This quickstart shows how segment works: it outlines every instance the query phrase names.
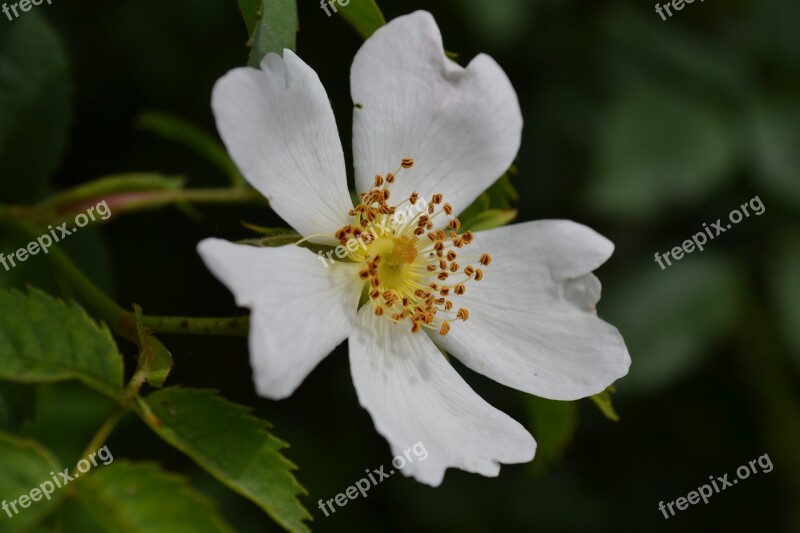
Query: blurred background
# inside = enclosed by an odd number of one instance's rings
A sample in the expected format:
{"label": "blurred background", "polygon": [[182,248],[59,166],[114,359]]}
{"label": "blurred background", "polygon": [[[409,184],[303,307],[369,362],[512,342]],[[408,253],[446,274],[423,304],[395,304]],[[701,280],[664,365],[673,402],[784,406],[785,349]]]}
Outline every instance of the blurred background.
{"label": "blurred background", "polygon": [[[573,403],[548,402],[498,385],[456,363],[457,369],[486,400],[525,424],[540,444],[533,464],[504,466],[493,480],[451,469],[437,490],[395,475],[326,519],[315,506],[318,499],[330,499],[371,470],[392,460],[389,449],[358,402],[351,382],[345,345],[324,361],[289,401],[273,402],[255,397],[245,340],[161,336],[177,360],[171,383],[220,390],[225,397],[253,407],[291,447],[285,454],[300,467],[295,475],[310,493],[304,501],[317,531],[671,531],[800,531],[800,87],[800,3],[793,0],[737,0],[690,4],[665,22],[655,12],[653,2],[518,0],[382,1],[387,19],[422,8],[432,11],[442,29],[446,46],[464,64],[480,51],[492,55],[506,70],[519,94],[526,126],[513,184],[519,192],[517,221],[567,217],[595,228],[617,244],[613,258],[597,272],[605,287],[598,314],[621,329],[633,359],[630,375],[618,382],[613,400],[620,421],[609,421],[590,400]],[[15,55],[29,49],[3,49],[12,27],[40,45],[26,64],[48,98],[46,106],[0,96],[0,131],[13,125],[20,133],[0,148],[0,203],[34,202],[51,192],[107,175],[138,170],[187,176],[192,187],[224,186],[226,178],[199,156],[140,127],[141,114],[158,110],[182,117],[215,134],[209,99],[214,80],[247,60],[246,30],[235,0],[190,1],[72,0],[39,7],[12,25],[0,19],[0,50]],[[240,315],[230,294],[204,269],[193,248],[208,235],[234,240],[253,236],[239,221],[278,227],[282,222],[262,205],[244,207],[201,207],[198,220],[174,208],[126,217],[102,228],[84,230],[65,243],[74,260],[124,306],[139,302],[149,315]],[[352,103],[349,96],[349,67],[362,39],[338,17],[327,17],[316,1],[301,1],[298,54],[318,72],[332,100],[348,158]],[[154,460],[185,474],[220,503],[225,518],[243,532],[279,530],[256,506],[231,493],[129,416],[108,443],[115,456]],[[76,385],[39,387],[36,419],[26,430],[64,457],[75,457],[109,409],[106,401]],[[757,195],[766,208],[663,271],[653,259]],[[666,521],[657,504],[672,501],[766,453],[775,470],[755,475]],[[0,287],[35,285],[64,298],[71,294],[39,261],[0,276]],[[57,147],[52,157],[32,156],[42,144]]]}

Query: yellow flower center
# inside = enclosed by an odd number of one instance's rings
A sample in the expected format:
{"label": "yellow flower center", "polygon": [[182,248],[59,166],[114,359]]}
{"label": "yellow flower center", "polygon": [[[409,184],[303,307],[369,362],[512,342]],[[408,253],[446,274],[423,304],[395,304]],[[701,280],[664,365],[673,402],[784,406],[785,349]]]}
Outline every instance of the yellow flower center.
{"label": "yellow flower center", "polygon": [[389,289],[395,290],[400,289],[413,278],[412,273],[412,267],[418,254],[415,241],[407,237],[394,238],[390,237],[380,237],[367,246],[365,257],[381,257],[377,273],[382,285]]}
{"label": "yellow flower center", "polygon": [[[461,226],[459,219],[452,217],[453,208],[443,200],[442,194],[434,194],[428,203],[415,192],[406,200],[395,206],[389,206],[387,201],[390,197],[389,185],[394,182],[399,171],[413,167],[413,160],[405,158],[396,173],[376,176],[373,189],[360,195],[361,203],[349,212],[354,222],[336,231],[336,237],[346,249],[349,260],[363,265],[358,276],[368,284],[369,301],[378,317],[386,315],[396,322],[407,320],[412,324],[411,331],[417,333],[424,327],[438,330],[444,336],[450,331],[450,323],[456,320],[469,320],[469,310],[463,307],[455,309],[451,298],[465,294],[467,282],[481,281],[484,271],[470,263],[488,266],[492,260],[488,254],[472,255],[461,250],[474,241],[472,232],[457,233]],[[448,219],[443,223],[436,221],[440,216]],[[463,269],[458,261],[464,261]]]}

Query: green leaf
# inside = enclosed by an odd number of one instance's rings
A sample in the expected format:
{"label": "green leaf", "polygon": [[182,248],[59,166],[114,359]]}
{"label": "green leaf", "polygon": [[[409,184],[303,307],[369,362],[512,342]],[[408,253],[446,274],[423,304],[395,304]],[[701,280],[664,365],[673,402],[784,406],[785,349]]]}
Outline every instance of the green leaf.
{"label": "green leaf", "polygon": [[90,474],[74,482],[77,497],[74,504],[76,508],[64,511],[66,516],[60,519],[64,531],[86,531],[88,518],[95,523],[97,531],[109,531],[125,533],[178,532],[233,532],[232,528],[222,519],[212,501],[192,488],[184,477],[168,473],[151,464],[136,464],[117,460],[112,465],[95,467]]}
{"label": "green leaf", "polygon": [[12,409],[8,402],[5,399],[1,391],[0,393],[0,431],[11,431],[16,425],[14,421],[14,414]]}
{"label": "green leaf", "polygon": [[0,382],[0,431],[6,431],[12,433],[16,433],[22,424],[26,421],[33,419],[35,412],[35,395],[33,387],[24,385],[7,382]]}
{"label": "green leaf", "polygon": [[255,25],[251,38],[252,46],[249,65],[253,67],[258,67],[265,56],[269,53],[275,53],[282,55],[284,49],[296,50],[296,33],[298,29],[298,21],[297,8],[295,0],[263,0],[260,16]]}
{"label": "green leaf", "polygon": [[76,304],[65,304],[36,289],[31,289],[27,295],[14,291],[0,291],[0,379],[26,383],[42,383],[78,379],[94,389],[113,398],[120,396],[123,383],[123,364],[111,334],[105,325],[99,326]]}
{"label": "green leaf", "polygon": [[179,117],[165,113],[150,112],[139,116],[139,125],[144,129],[152,132],[165,139],[172,141],[189,149],[207,160],[227,176],[233,185],[243,185],[245,181],[224,147],[215,137],[193,124]]}
{"label": "green leaf", "polygon": [[[293,245],[302,239],[302,235],[286,230],[277,230],[269,236],[235,241],[239,244],[245,244],[257,247],[276,247]],[[315,253],[321,252],[324,254],[336,248],[337,247],[314,243],[306,240],[296,245],[308,249]]]}
{"label": "green leaf", "polygon": [[[734,329],[744,309],[745,297],[743,290],[746,284],[736,263],[713,255],[708,249],[698,256],[696,251],[663,271],[650,257],[640,274],[629,278],[612,290],[604,291],[604,297],[597,310],[601,317],[619,328],[635,361],[623,382],[625,392],[655,392],[680,380],[703,365],[712,353],[717,343],[735,333]],[[668,249],[666,243],[661,249]]]}
{"label": "green leaf", "polygon": [[146,423],[167,442],[183,452],[226,486],[255,503],[288,531],[309,531],[304,522],[311,517],[298,500],[298,495],[308,493],[297,482],[292,473],[296,467],[280,453],[287,445],[267,432],[268,423],[252,416],[247,408],[228,402],[211,391],[175,388],[162,389],[140,401],[141,413]]}
{"label": "green leaf", "polygon": [[489,198],[489,204],[491,208],[510,209],[514,203],[519,202],[519,194],[511,180],[517,175],[518,171],[516,167],[512,166],[509,170],[494,183],[486,192]]}
{"label": "green leaf", "polygon": [[532,11],[537,7],[537,3],[526,0],[496,0],[489,2],[482,0],[466,0],[462,5],[462,11],[466,20],[470,25],[471,33],[477,34],[491,49],[508,48],[520,42],[528,33],[532,17]]}
{"label": "green leaf", "polygon": [[255,232],[269,237],[273,237],[281,235],[298,235],[296,240],[300,240],[302,236],[286,228],[276,228],[264,227],[244,221],[239,221],[242,226]]}
{"label": "green leaf", "polygon": [[147,381],[150,386],[157,388],[161,388],[171,373],[174,366],[173,356],[163,344],[156,338],[149,333],[142,323],[142,311],[140,306],[134,304],[134,311],[140,350],[137,370],[146,372]]}
{"label": "green leaf", "polygon": [[248,37],[252,36],[261,15],[262,0],[238,0],[238,3],[247,28]]}
{"label": "green leaf", "polygon": [[[338,4],[336,0],[332,0],[339,13],[347,22],[351,26],[365,39],[369,38],[377,29],[386,24],[386,21],[381,11],[374,0],[352,0],[346,5]],[[332,11],[334,9],[330,6],[327,8]]]}
{"label": "green leaf", "polygon": [[[23,268],[16,267],[7,270],[0,263],[0,289],[23,289],[30,284],[57,294],[60,289],[56,276],[48,261],[41,260],[37,261],[28,260]],[[25,231],[16,223],[0,223],[0,253],[8,254],[23,247],[27,246],[31,238],[29,232]]]}
{"label": "green leaf", "polygon": [[481,231],[504,226],[512,222],[517,216],[519,212],[515,209],[504,210],[498,209],[492,209],[483,212],[461,226],[462,231],[470,230],[475,231]]}
{"label": "green leaf", "polygon": [[764,187],[771,191],[775,197],[783,201],[790,201],[800,206],[800,142],[800,108],[795,97],[789,98],[772,98],[758,104],[753,112],[754,152],[759,178]]}
{"label": "green leaf", "polygon": [[532,467],[534,473],[540,473],[548,466],[562,457],[565,449],[573,439],[578,423],[578,413],[577,402],[557,401],[530,396],[527,401],[531,431],[536,439],[537,445],[536,455]]}
{"label": "green leaf", "polygon": [[619,417],[614,408],[611,397],[611,393],[616,393],[616,389],[612,386],[609,386],[606,390],[598,394],[591,396],[590,398],[607,418],[615,422],[619,422]]}
{"label": "green leaf", "polygon": [[785,234],[776,239],[777,251],[769,263],[770,267],[770,274],[767,278],[770,284],[771,294],[776,317],[776,323],[783,339],[788,348],[787,352],[793,356],[796,367],[800,370],[800,315],[800,262],[800,240],[797,236],[793,239]]}
{"label": "green leaf", "polygon": [[485,193],[480,196],[458,216],[462,224],[462,228],[470,229],[469,227],[473,220],[479,217],[484,212],[490,209],[490,199],[488,194]]}
{"label": "green leaf", "polygon": [[117,409],[118,402],[87,387],[76,380],[49,384],[41,384],[29,387],[35,392],[35,416],[21,427],[20,434],[44,444],[65,465],[73,465],[75,458],[79,457],[86,448],[88,440],[108,418],[109,414]]}
{"label": "green leaf", "polygon": [[[40,521],[57,507],[64,494],[53,482],[51,473],[60,471],[58,463],[48,451],[34,441],[22,439],[0,432],[0,501],[9,501],[8,511],[0,510],[0,530],[5,532],[32,531]],[[24,495],[29,501],[23,501],[27,508],[20,505],[19,498]],[[14,513],[14,508],[9,502],[15,502],[18,513]],[[44,496],[43,489],[49,493],[49,498]],[[31,496],[36,498],[40,501],[32,501]],[[39,491],[31,495],[33,489]],[[12,517],[7,516],[10,512]]]}
{"label": "green leaf", "polygon": [[732,174],[728,172],[735,160],[736,151],[730,127],[709,108],[665,92],[639,87],[622,96],[610,111],[598,136],[600,140],[594,172],[594,181],[589,191],[588,202],[599,212],[624,218],[655,218],[674,205],[697,204],[720,186]]}
{"label": "green leaf", "polygon": [[37,13],[29,13],[9,25],[5,19],[0,27],[0,177],[0,203],[28,202],[40,199],[46,191],[48,179],[56,169],[66,145],[70,116],[70,97],[71,87],[66,56],[59,38]]}
{"label": "green leaf", "polygon": [[517,174],[517,168],[513,166],[459,215],[462,232],[468,230],[477,231],[490,229],[508,224],[514,220],[519,213],[511,206],[519,200],[519,194],[510,179]]}
{"label": "green leaf", "polygon": [[239,244],[244,244],[256,247],[276,247],[294,245],[299,242],[297,246],[308,249],[316,254],[320,254],[325,255],[337,248],[334,246],[320,244],[305,240],[301,242],[302,236],[293,232],[282,234],[276,230],[275,233],[269,236],[235,241]]}
{"label": "green leaf", "polygon": [[264,237],[236,241],[240,244],[247,244],[259,247],[277,247],[291,245],[297,242],[303,238],[300,234],[289,231],[274,234]]}
{"label": "green leaf", "polygon": [[[87,275],[103,292],[113,292],[113,279],[109,255],[98,227],[86,227],[66,240],[62,240],[59,244],[64,252],[69,255],[79,269]],[[13,289],[24,290],[31,285],[52,295],[67,299],[74,297],[74,290],[64,279],[62,273],[52,267],[52,263],[40,252],[36,257],[30,258],[22,266],[17,260],[17,266],[7,271],[0,264],[0,289]],[[0,253],[8,254],[28,246],[32,239],[32,228],[14,221],[6,224],[0,222]],[[47,233],[46,224],[37,226],[41,229],[34,234]]]}

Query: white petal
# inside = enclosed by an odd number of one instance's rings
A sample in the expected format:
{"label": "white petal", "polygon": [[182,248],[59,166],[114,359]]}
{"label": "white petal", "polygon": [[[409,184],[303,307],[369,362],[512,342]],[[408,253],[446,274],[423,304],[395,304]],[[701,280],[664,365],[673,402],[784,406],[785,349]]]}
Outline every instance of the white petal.
{"label": "white petal", "polygon": [[416,459],[405,466],[401,472],[433,487],[441,484],[447,467],[454,467],[488,476],[496,476],[499,472],[499,463],[518,463],[530,461],[534,456],[535,440],[519,423],[487,403],[468,386],[424,333],[412,334],[408,324],[396,324],[387,319],[374,316],[370,305],[359,311],[357,330],[350,339],[351,370],[360,402],[370,413],[377,429],[389,442],[394,456],[402,455],[419,442],[429,456],[423,460]]}
{"label": "white petal", "polygon": [[400,202],[415,190],[426,198],[439,192],[459,213],[509,168],[520,146],[522,118],[516,93],[506,75],[492,58],[480,54],[464,69],[446,57],[438,27],[430,13],[420,11],[395,19],[375,32],[356,55],[351,72],[351,84],[354,103],[354,150],[357,188],[361,191],[369,188],[375,175],[395,171],[402,158],[415,158],[415,168],[404,171],[392,187],[392,197]]}
{"label": "white petal", "polygon": [[233,292],[238,305],[252,309],[249,341],[251,364],[258,393],[266,398],[280,399],[290,396],[316,365],[350,334],[354,325],[360,290],[357,274],[357,266],[339,263],[326,269],[321,260],[310,251],[299,247],[261,248],[234,244],[220,239],[207,239],[198,244],[198,251],[211,272]]}
{"label": "white petal", "polygon": [[631,358],[617,329],[597,317],[594,308],[600,296],[600,282],[590,272],[606,261],[613,251],[613,244],[589,228],[571,221],[549,220],[527,223],[476,233],[474,242],[465,250],[491,253],[492,263],[484,269],[484,279],[479,282],[469,281],[465,295],[453,297],[454,307],[468,307],[470,314],[468,322],[455,321],[448,336],[435,335],[436,342],[471,368],[501,383],[542,397],[560,400],[572,400],[598,393],[627,373]]}
{"label": "white petal", "polygon": [[344,158],[333,113],[325,91],[316,73],[290,50],[285,50],[283,58],[274,53],[264,57],[260,70],[247,67],[234,69],[221,78],[214,87],[212,104],[219,131],[232,157],[247,180],[269,200],[273,209],[296,230],[303,235],[331,234],[348,223],[347,212],[353,207],[347,189]]}

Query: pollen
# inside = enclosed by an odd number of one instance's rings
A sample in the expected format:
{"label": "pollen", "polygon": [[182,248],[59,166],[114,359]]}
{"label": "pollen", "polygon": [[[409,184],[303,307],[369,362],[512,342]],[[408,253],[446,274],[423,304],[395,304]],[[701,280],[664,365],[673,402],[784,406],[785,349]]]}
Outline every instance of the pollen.
{"label": "pollen", "polygon": [[371,305],[374,315],[398,323],[406,323],[413,334],[425,329],[443,336],[451,332],[452,324],[457,321],[466,322],[470,316],[468,308],[454,304],[466,291],[466,284],[482,280],[484,272],[472,265],[489,266],[492,257],[485,253],[473,254],[470,246],[474,241],[474,235],[468,230],[461,233],[461,221],[453,216],[454,209],[439,192],[426,199],[416,191],[399,203],[390,205],[390,186],[415,165],[413,158],[403,158],[395,172],[375,175],[372,189],[359,195],[360,203],[348,212],[351,222],[334,233],[334,237],[347,249],[346,261],[359,264],[358,279],[369,288],[367,305]]}

